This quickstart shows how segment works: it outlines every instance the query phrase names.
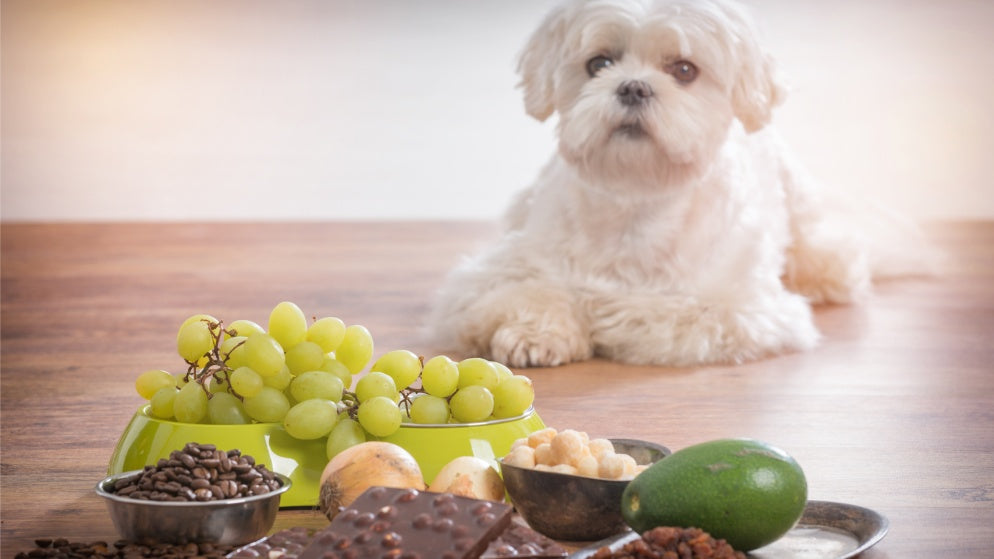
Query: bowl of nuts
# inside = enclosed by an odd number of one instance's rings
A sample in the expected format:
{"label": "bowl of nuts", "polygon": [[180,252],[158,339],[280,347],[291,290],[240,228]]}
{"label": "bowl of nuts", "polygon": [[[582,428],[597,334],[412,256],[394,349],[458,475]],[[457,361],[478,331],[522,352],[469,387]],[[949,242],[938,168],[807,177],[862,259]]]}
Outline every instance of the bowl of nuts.
{"label": "bowl of nuts", "polygon": [[237,450],[223,451],[210,444],[189,443],[154,465],[109,476],[97,484],[95,493],[104,498],[115,527],[125,541],[146,544],[169,544],[210,543],[226,545],[243,544],[264,537],[274,524],[281,497],[293,485],[289,477],[272,471]]}
{"label": "bowl of nuts", "polygon": [[510,453],[500,460],[501,473],[509,496],[517,511],[531,528],[553,539],[578,542],[599,540],[628,530],[621,513],[621,501],[624,490],[632,478],[650,465],[671,454],[666,447],[651,442],[629,439],[591,439],[584,433],[571,430],[558,431],[547,427],[513,443]]}

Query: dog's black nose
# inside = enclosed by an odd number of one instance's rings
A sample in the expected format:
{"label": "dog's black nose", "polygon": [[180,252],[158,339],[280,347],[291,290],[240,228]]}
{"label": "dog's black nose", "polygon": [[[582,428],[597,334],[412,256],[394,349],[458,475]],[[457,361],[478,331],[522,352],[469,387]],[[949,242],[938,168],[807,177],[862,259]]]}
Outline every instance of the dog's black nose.
{"label": "dog's black nose", "polygon": [[619,100],[623,105],[630,106],[635,106],[641,104],[653,95],[653,90],[646,82],[639,80],[630,80],[620,84],[616,90],[616,94]]}

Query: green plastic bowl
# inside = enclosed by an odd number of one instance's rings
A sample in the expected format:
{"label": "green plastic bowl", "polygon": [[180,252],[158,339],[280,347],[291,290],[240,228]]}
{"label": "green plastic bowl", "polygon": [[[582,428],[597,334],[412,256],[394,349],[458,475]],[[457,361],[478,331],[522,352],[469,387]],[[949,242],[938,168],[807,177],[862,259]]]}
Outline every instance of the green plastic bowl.
{"label": "green plastic bowl", "polygon": [[[261,423],[242,425],[189,424],[155,418],[149,414],[148,405],[143,405],[134,415],[118,441],[109,464],[108,475],[141,469],[156,462],[190,442],[215,445],[224,450],[238,449],[243,455],[250,455],[259,463],[291,479],[292,487],[280,500],[280,508],[311,508],[317,505],[320,476],[328,462],[324,438],[311,441],[303,441],[290,437],[279,423]],[[427,483],[431,482],[444,465],[459,456],[475,456],[492,463],[497,470],[499,459],[508,453],[512,442],[546,427],[533,408],[514,418],[467,424],[423,425],[405,424],[393,435],[379,439],[402,446],[417,460]]]}

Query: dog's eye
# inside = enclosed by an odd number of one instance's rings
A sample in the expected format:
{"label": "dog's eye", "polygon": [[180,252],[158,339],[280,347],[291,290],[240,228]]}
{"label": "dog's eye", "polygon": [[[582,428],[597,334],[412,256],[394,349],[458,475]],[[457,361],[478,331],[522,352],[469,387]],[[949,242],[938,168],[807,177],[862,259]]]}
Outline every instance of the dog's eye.
{"label": "dog's eye", "polygon": [[595,76],[599,71],[610,66],[614,63],[613,59],[602,55],[597,55],[586,62],[586,70],[591,77]]}
{"label": "dog's eye", "polygon": [[681,60],[667,66],[667,72],[671,74],[678,81],[684,84],[688,84],[692,82],[698,77],[699,71],[695,64],[685,60]]}

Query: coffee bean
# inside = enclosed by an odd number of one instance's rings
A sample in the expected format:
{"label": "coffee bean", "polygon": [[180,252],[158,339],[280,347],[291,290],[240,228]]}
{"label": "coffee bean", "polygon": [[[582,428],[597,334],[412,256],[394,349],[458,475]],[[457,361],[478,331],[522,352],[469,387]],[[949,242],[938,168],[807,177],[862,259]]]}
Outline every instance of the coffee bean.
{"label": "coffee bean", "polygon": [[222,480],[219,484],[223,491],[226,498],[233,498],[238,495],[239,485],[235,481],[231,480]]}
{"label": "coffee bean", "polygon": [[178,458],[182,463],[183,465],[192,470],[196,465],[196,461],[194,457],[188,454],[184,453],[179,453]]}
{"label": "coffee bean", "polygon": [[232,464],[230,459],[226,453],[217,450],[217,458],[219,461],[219,468],[221,472],[230,472]]}

